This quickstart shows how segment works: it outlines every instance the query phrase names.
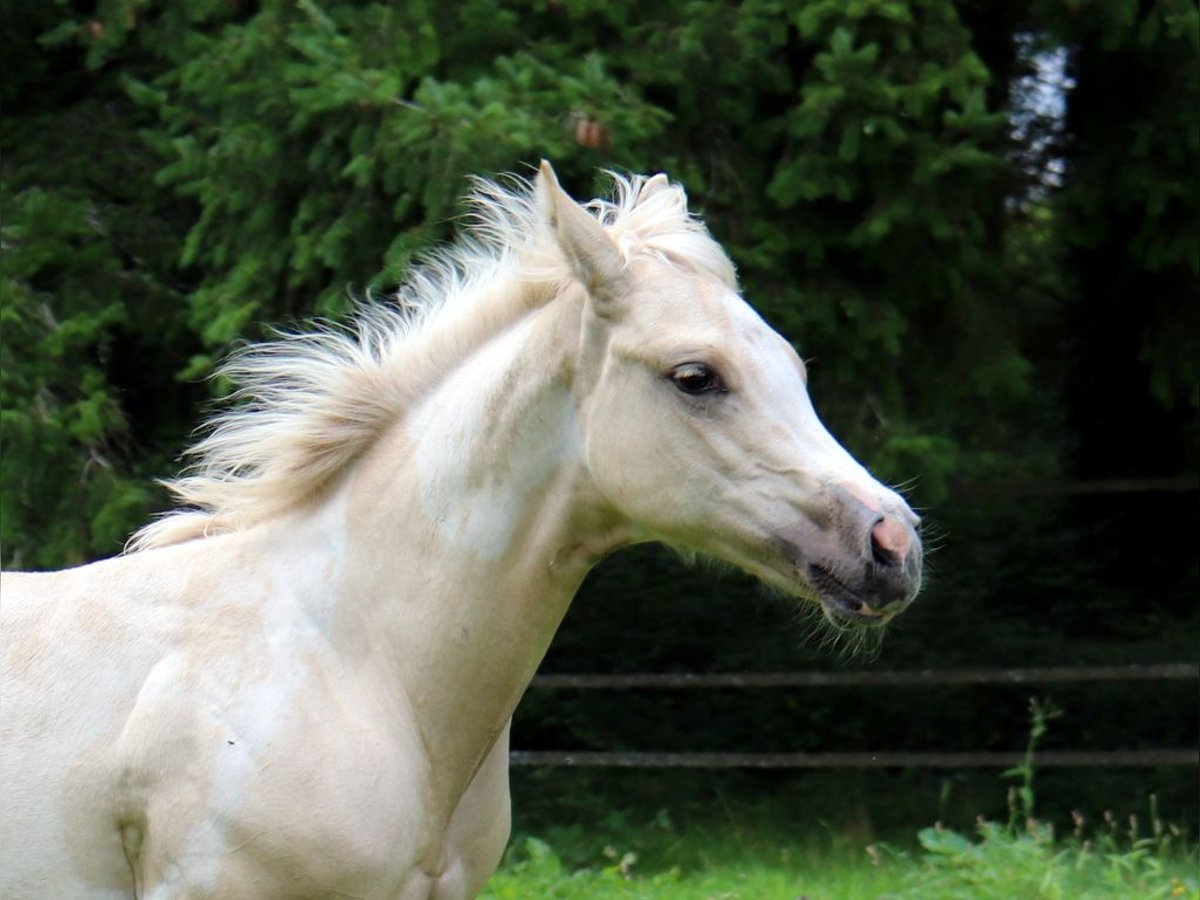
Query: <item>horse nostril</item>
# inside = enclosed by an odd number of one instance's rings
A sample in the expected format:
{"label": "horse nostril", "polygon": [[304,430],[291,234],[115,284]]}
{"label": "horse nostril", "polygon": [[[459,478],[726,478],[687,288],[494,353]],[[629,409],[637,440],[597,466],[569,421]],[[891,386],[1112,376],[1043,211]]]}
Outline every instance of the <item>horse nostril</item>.
{"label": "horse nostril", "polygon": [[898,519],[885,515],[873,525],[870,532],[870,540],[873,559],[879,568],[893,568],[901,566],[911,547],[911,539],[909,531]]}

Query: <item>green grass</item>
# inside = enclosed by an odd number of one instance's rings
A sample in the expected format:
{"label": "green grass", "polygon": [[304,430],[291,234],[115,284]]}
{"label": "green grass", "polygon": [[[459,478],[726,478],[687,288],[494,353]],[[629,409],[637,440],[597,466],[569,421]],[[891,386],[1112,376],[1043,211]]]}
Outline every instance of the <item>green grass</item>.
{"label": "green grass", "polygon": [[[654,822],[632,829],[618,821],[626,837],[599,846],[575,829],[551,829],[549,842],[528,835],[515,840],[503,867],[491,880],[482,896],[491,900],[594,898],[654,898],[658,900],[913,900],[1079,900],[1200,898],[1197,849],[1177,846],[1177,835],[1161,825],[1144,838],[1112,818],[1088,837],[1081,828],[1065,839],[1056,839],[1050,827],[1033,820],[1018,828],[981,821],[975,835],[935,827],[919,831],[917,845],[901,848],[881,843],[854,848],[833,840],[806,846],[774,840],[767,834],[748,836],[742,828],[681,835],[663,813]],[[647,862],[643,864],[638,846],[646,847]]]}
{"label": "green grass", "polygon": [[[553,825],[554,817],[540,819],[539,836],[517,835],[501,867],[481,895],[485,900],[647,898],[658,900],[1149,900],[1200,900],[1200,850],[1190,824],[1180,827],[1163,822],[1153,793],[1144,820],[1133,814],[1120,819],[1107,811],[1091,824],[1081,812],[1071,812],[1069,833],[1058,835],[1046,818],[1035,815],[1036,747],[1059,712],[1052,703],[1032,699],[1030,705],[1031,727],[1024,761],[1001,776],[1014,782],[1007,790],[1007,822],[1001,823],[978,816],[973,829],[931,826],[895,841],[856,840],[852,835],[863,828],[831,825],[812,813],[800,820],[794,802],[786,816],[771,802],[736,811],[718,791],[719,806],[689,810],[681,827],[665,809],[649,816],[632,808],[595,817],[586,827]],[[565,812],[567,808],[553,803],[555,775],[551,772],[528,781],[546,811]],[[576,813],[604,808],[613,796],[625,796],[610,785],[604,802],[590,791],[574,794]],[[842,812],[857,805],[844,777],[838,781]],[[652,789],[671,780],[661,776],[640,786]],[[948,799],[950,782],[943,782],[942,803]]]}

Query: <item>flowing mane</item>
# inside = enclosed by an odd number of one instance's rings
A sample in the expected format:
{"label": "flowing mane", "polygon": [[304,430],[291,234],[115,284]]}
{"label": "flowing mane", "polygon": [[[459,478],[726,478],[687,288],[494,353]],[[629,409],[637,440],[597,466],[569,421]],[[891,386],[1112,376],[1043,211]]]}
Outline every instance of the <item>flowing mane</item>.
{"label": "flowing mane", "polygon": [[[135,534],[127,548],[135,551],[240,529],[290,510],[315,497],[436,382],[482,344],[557,294],[572,278],[569,262],[562,256],[530,182],[515,178],[503,183],[479,179],[468,198],[467,233],[450,246],[430,253],[411,273],[392,301],[363,304],[346,326],[328,325],[236,351],[219,371],[237,385],[232,406],[203,425],[206,436],[185,452],[193,461],[179,478],[164,482],[182,508],[169,512]],[[663,178],[613,174],[613,198],[585,204],[615,241],[626,263],[641,255],[654,255],[709,274],[736,288],[733,264],[699,221],[688,213],[686,193]]]}

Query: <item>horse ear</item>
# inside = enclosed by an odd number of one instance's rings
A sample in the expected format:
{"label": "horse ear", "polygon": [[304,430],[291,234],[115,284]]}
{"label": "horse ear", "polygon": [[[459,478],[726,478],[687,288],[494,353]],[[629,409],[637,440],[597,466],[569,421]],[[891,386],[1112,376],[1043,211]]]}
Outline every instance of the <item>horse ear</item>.
{"label": "horse ear", "polygon": [[627,293],[629,277],[619,250],[600,223],[563,191],[550,164],[542,160],[535,186],[535,193],[539,207],[554,230],[561,248],[573,265],[575,272],[595,302],[597,313],[612,315],[614,302]]}
{"label": "horse ear", "polygon": [[663,173],[658,173],[644,181],[638,195],[637,200],[635,205],[639,205],[645,202],[652,197],[670,186],[667,176]]}

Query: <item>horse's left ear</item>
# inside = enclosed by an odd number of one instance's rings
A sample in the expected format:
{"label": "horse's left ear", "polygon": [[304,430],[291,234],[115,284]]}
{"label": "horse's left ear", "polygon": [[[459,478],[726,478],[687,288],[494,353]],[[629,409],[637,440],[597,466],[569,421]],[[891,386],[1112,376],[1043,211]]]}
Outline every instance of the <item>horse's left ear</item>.
{"label": "horse's left ear", "polygon": [[618,248],[599,222],[563,191],[550,164],[542,160],[535,185],[535,193],[539,207],[554,230],[560,246],[572,264],[577,275],[594,301],[597,312],[602,315],[614,315],[616,301],[628,292],[629,276]]}

